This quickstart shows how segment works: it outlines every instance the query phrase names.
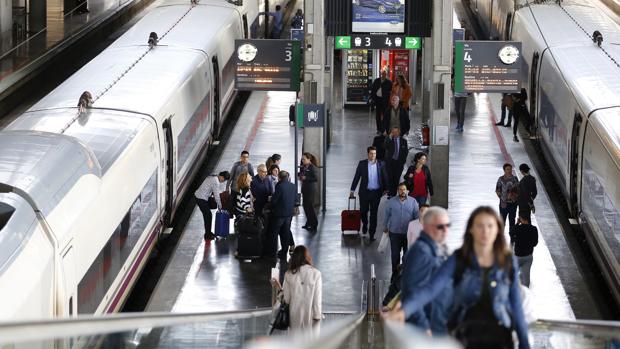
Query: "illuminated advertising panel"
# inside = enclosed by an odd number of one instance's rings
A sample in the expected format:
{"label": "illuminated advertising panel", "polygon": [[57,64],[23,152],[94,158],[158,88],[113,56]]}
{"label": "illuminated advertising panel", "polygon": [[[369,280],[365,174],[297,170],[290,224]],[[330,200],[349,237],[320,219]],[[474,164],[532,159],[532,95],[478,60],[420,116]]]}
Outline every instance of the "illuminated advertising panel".
{"label": "illuminated advertising panel", "polygon": [[356,33],[404,33],[405,29],[405,10],[406,0],[352,0],[352,31]]}

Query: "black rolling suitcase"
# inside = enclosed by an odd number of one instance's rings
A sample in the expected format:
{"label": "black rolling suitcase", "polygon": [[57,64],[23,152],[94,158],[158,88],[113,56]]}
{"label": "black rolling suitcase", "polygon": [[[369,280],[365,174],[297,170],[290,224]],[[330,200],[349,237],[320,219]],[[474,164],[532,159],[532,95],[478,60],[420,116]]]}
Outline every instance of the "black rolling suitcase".
{"label": "black rolling suitcase", "polygon": [[262,218],[251,215],[241,215],[236,219],[237,237],[237,258],[250,259],[259,258],[263,252],[264,230],[264,224]]}

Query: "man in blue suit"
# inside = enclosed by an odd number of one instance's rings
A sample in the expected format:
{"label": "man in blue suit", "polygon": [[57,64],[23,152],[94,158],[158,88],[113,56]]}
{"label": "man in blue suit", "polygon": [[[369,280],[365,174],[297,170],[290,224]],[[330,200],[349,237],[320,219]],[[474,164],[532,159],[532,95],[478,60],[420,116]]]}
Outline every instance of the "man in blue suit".
{"label": "man in blue suit", "polygon": [[267,248],[267,254],[270,258],[274,256],[277,248],[277,236],[279,235],[282,248],[276,255],[280,258],[286,258],[288,246],[291,244],[291,237],[290,229],[297,193],[297,188],[289,179],[289,175],[287,171],[281,171],[278,178],[279,180],[275,187],[275,191],[271,200],[273,216],[273,222],[271,232],[268,237]]}
{"label": "man in blue suit", "polygon": [[[370,233],[370,241],[375,241],[374,237],[377,223],[377,213],[379,204],[382,194],[387,193],[388,179],[385,163],[376,158],[377,152],[376,147],[372,146],[367,148],[368,159],[359,161],[351,187],[350,197],[354,197],[354,193],[361,179],[359,191],[360,206],[363,234]],[[368,222],[368,213],[370,209],[370,222]]]}

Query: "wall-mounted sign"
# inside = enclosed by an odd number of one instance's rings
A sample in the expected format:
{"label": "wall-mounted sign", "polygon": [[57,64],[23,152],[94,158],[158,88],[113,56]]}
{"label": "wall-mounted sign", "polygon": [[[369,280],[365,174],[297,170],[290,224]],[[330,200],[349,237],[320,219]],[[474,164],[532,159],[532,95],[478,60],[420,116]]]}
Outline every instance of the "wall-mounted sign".
{"label": "wall-mounted sign", "polygon": [[406,0],[352,0],[352,32],[359,33],[405,33],[405,12]]}
{"label": "wall-mounted sign", "polygon": [[299,91],[300,81],[300,41],[280,40],[251,39],[249,40],[235,40],[235,56],[236,60],[235,73],[235,88],[238,90],[250,90]]}
{"label": "wall-mounted sign", "polygon": [[304,40],[304,30],[302,29],[291,29],[291,40],[295,40],[303,42]]}
{"label": "wall-mounted sign", "polygon": [[317,127],[324,127],[325,123],[325,104],[303,104],[299,103],[301,104],[297,104],[297,121],[296,125],[300,128]]}
{"label": "wall-mounted sign", "polygon": [[505,41],[456,41],[455,46],[454,80],[455,85],[454,92],[483,92],[512,93],[520,91],[522,62],[521,55],[521,43]]}
{"label": "wall-mounted sign", "polygon": [[338,49],[420,49],[421,45],[421,38],[417,37],[390,35],[355,35],[351,36],[337,36],[335,39],[335,48]]}

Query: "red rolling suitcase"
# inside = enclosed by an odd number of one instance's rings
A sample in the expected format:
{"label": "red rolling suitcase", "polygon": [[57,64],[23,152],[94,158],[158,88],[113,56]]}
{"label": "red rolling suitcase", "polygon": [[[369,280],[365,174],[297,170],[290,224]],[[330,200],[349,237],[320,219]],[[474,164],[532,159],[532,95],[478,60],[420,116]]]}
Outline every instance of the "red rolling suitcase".
{"label": "red rolling suitcase", "polygon": [[[344,234],[344,231],[352,231],[359,232],[361,227],[361,211],[356,209],[356,197],[350,197],[348,203],[348,209],[341,212],[341,230]],[[350,203],[352,199],[354,203],[354,208],[355,209],[351,210]]]}

